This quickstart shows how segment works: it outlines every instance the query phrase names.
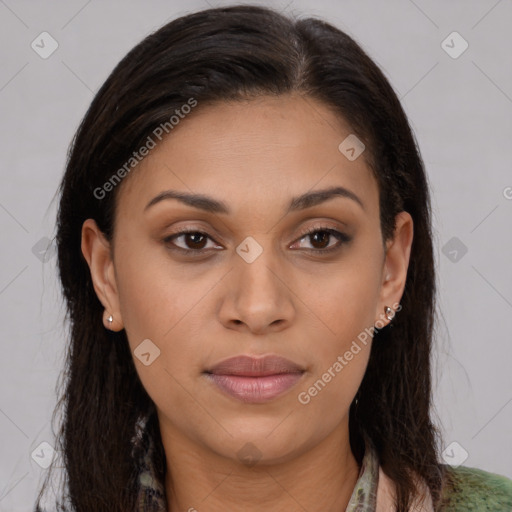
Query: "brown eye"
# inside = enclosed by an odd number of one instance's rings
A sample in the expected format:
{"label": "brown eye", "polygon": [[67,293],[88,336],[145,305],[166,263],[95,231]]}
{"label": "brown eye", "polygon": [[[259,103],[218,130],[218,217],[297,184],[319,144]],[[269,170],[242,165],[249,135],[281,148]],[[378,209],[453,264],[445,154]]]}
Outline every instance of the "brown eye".
{"label": "brown eye", "polygon": [[203,249],[205,245],[207,238],[204,234],[197,232],[193,232],[189,233],[180,235],[184,238],[185,242],[188,246],[187,248],[194,249]]}
{"label": "brown eye", "polygon": [[[200,253],[205,252],[205,250],[214,248],[216,247],[207,247],[208,240],[214,241],[208,234],[200,231],[187,229],[183,229],[174,234],[167,237],[163,240],[173,250],[181,251],[187,253]],[[176,243],[179,239],[181,244]]]}
{"label": "brown eye", "polygon": [[313,248],[303,247],[307,250],[320,253],[327,253],[341,249],[342,245],[351,241],[351,237],[334,229],[325,227],[317,227],[308,230],[302,234],[298,242],[300,243],[308,240],[312,247]]}
{"label": "brown eye", "polygon": [[[327,231],[323,230],[324,231],[317,231],[311,235],[309,235],[311,241],[313,246],[317,249],[324,249],[328,247],[330,239],[333,235]],[[320,244],[318,246],[314,244]]]}

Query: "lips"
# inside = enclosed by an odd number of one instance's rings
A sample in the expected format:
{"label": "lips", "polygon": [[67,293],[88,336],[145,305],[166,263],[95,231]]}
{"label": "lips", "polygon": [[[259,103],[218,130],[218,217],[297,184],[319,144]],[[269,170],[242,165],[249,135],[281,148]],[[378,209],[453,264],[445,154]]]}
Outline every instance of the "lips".
{"label": "lips", "polygon": [[249,356],[237,356],[222,361],[207,371],[209,373],[219,375],[233,375],[251,377],[274,375],[278,374],[304,372],[303,368],[289,360],[279,356],[266,356],[257,358]]}
{"label": "lips", "polygon": [[305,371],[301,366],[285,358],[278,356],[266,356],[257,358],[249,356],[238,356],[222,361],[204,372],[206,376],[221,392],[246,403],[263,403],[278,397],[286,392],[300,380]]}

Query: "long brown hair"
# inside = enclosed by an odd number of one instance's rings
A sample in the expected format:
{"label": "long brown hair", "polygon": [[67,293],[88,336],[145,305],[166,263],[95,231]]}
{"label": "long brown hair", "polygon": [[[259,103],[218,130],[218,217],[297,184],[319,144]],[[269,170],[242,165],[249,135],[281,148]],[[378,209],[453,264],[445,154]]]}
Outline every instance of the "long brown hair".
{"label": "long brown hair", "polygon": [[[439,433],[431,420],[431,358],[436,284],[432,242],[429,188],[419,150],[400,102],[383,73],[351,37],[326,22],[317,19],[286,16],[270,8],[245,5],[204,10],[176,19],[145,38],[123,58],[97,93],[72,142],[61,187],[57,227],[58,263],[70,328],[64,388],[56,409],[64,408],[63,420],[57,439],[67,475],[67,489],[61,497],[60,510],[124,512],[134,509],[137,469],[130,451],[137,418],[153,410],[153,404],[140,382],[124,331],[115,333],[103,328],[102,307],[93,289],[89,268],[81,252],[81,227],[86,218],[94,218],[107,238],[112,240],[116,202],[120,186],[105,194],[97,192],[154,132],[193,97],[199,106],[266,95],[282,95],[294,92],[323,102],[349,123],[352,131],[367,146],[364,156],[379,186],[381,236],[385,242],[393,235],[395,217],[402,209],[410,213],[414,222],[414,237],[401,310],[390,325],[376,332],[366,373],[350,411],[350,445],[359,463],[364,453],[364,435],[372,439],[384,471],[396,483],[398,511],[406,511],[416,493],[414,475],[423,478],[438,504],[443,482],[443,468],[438,459]],[[156,441],[156,467],[163,478],[166,461],[154,413],[148,426]]]}

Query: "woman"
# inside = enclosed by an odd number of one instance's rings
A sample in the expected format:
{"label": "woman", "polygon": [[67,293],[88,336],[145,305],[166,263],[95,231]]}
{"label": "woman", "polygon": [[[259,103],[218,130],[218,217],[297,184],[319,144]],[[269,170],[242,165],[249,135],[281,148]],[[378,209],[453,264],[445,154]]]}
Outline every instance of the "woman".
{"label": "woman", "polygon": [[96,96],[75,137],[62,183],[57,235],[59,267],[71,327],[66,388],[60,404],[66,407],[59,440],[69,488],[61,500],[62,510],[90,511],[345,510],[350,511],[511,510],[512,480],[472,468],[452,468],[439,461],[440,436],[431,419],[431,355],[435,308],[435,284],[428,182],[409,124],[396,96],[382,72],[350,37],[325,22],[313,19],[292,20],[273,10],[254,6],[235,6],[198,12],[175,20],[143,40],[119,63]]}

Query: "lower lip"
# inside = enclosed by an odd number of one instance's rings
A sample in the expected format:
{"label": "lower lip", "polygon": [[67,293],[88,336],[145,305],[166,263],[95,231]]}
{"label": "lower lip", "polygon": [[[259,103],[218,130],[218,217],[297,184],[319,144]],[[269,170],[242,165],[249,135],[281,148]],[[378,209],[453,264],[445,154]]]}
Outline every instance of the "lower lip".
{"label": "lower lip", "polygon": [[263,403],[272,400],[285,392],[295,385],[302,378],[302,373],[286,373],[282,374],[254,377],[249,377],[229,375],[207,374],[211,381],[223,392],[233,397],[246,403]]}

